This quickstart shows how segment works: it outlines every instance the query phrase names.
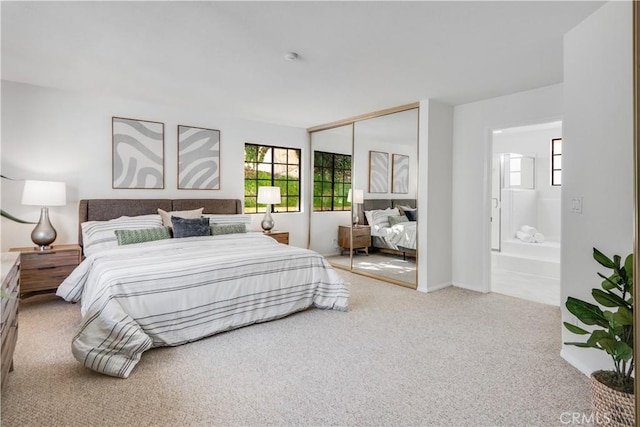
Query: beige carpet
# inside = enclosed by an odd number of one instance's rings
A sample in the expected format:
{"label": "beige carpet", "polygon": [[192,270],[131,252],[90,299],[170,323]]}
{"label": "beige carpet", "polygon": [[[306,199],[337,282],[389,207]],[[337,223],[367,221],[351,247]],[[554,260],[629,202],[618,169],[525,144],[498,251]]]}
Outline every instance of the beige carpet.
{"label": "beige carpet", "polygon": [[21,303],[19,337],[15,358],[15,368],[2,392],[1,426],[202,426],[251,425],[518,426],[562,426],[562,413],[590,412],[588,379],[560,358],[560,309],[496,294],[485,295],[454,288],[426,294],[339,271],[350,284],[351,309],[348,313],[311,309],[277,321],[247,327],[179,347],[157,349],[147,352],[128,380],[112,378],[86,370],[71,356],[70,341],[79,318],[79,307],[50,297],[36,297]]}

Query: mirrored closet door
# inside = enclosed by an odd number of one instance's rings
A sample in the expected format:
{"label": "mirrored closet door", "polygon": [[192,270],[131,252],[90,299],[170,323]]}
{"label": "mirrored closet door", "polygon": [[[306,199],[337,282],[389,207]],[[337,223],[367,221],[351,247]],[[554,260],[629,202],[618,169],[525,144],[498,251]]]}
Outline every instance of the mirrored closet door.
{"label": "mirrored closet door", "polygon": [[[413,288],[417,288],[417,244],[418,118],[418,107],[413,105],[360,117],[337,127],[318,128],[311,130],[312,166],[314,177],[312,186],[313,202],[310,225],[310,248],[322,253],[334,266],[349,269],[356,273],[375,277],[397,284]],[[346,164],[352,169],[346,173]],[[331,191],[328,183],[331,179]]]}

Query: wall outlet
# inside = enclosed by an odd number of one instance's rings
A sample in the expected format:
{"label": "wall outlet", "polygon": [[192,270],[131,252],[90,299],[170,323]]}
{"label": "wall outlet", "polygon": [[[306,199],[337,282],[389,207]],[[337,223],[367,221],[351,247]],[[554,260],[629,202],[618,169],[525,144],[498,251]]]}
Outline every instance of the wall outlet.
{"label": "wall outlet", "polygon": [[570,212],[572,213],[581,214],[583,213],[583,197],[581,196],[579,197],[572,197],[571,200]]}

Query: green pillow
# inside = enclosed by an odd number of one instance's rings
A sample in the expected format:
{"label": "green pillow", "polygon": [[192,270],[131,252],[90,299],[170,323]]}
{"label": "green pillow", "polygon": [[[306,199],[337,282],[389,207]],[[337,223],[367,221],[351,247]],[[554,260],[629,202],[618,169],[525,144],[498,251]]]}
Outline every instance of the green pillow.
{"label": "green pillow", "polygon": [[215,223],[211,225],[211,235],[233,234],[242,233],[246,233],[246,225],[243,223],[237,223],[219,224]]}
{"label": "green pillow", "polygon": [[399,223],[406,222],[407,222],[410,220],[406,217],[408,216],[403,216],[397,215],[399,216],[389,216],[388,219],[391,227]]}
{"label": "green pillow", "polygon": [[125,245],[172,238],[171,237],[170,227],[155,227],[157,228],[137,229],[131,229],[115,230],[115,234],[119,245]]}

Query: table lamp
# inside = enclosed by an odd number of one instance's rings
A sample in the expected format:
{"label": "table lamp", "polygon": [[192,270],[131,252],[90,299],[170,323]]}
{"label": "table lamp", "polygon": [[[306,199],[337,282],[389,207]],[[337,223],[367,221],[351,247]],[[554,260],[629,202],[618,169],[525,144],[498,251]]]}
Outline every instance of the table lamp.
{"label": "table lamp", "polygon": [[359,222],[358,211],[358,205],[364,202],[364,189],[349,189],[348,194],[347,201],[352,203],[353,209],[353,215],[352,222],[355,226]]}
{"label": "table lamp", "polygon": [[22,204],[26,205],[41,206],[41,212],[39,221],[31,234],[31,238],[41,251],[51,249],[50,244],[54,242],[57,236],[57,232],[53,227],[49,219],[48,206],[62,206],[66,204],[66,188],[64,182],[44,181],[26,180],[24,187],[22,199]]}
{"label": "table lamp", "polygon": [[259,187],[258,191],[257,202],[260,204],[266,204],[266,212],[264,217],[261,223],[261,226],[265,233],[270,233],[272,228],[274,227],[274,221],[271,216],[271,207],[273,204],[277,204],[281,203],[281,196],[279,187],[264,187]]}

